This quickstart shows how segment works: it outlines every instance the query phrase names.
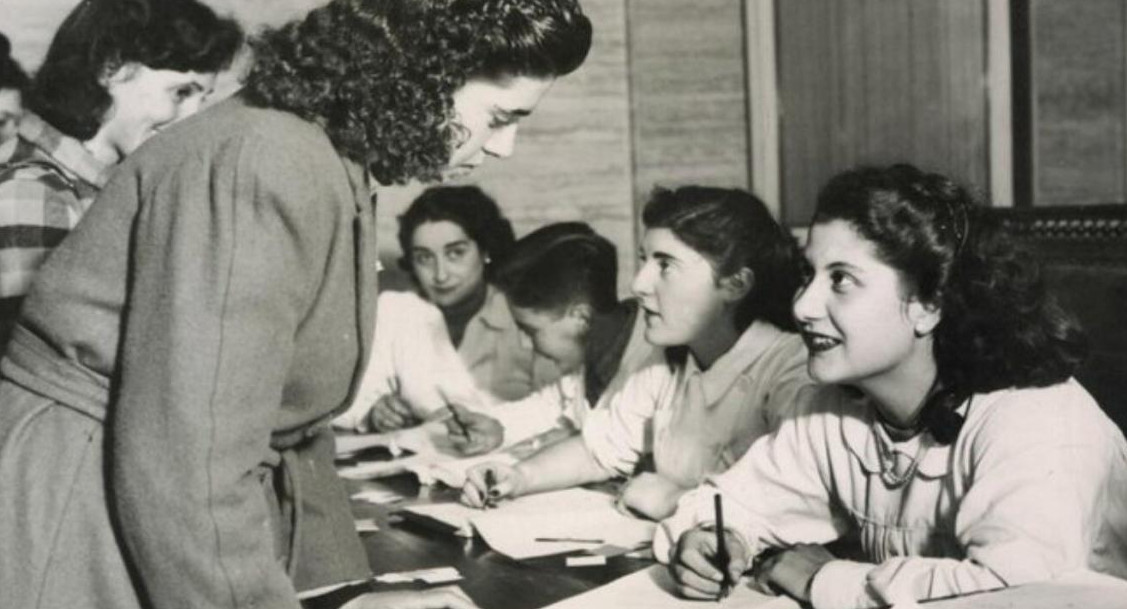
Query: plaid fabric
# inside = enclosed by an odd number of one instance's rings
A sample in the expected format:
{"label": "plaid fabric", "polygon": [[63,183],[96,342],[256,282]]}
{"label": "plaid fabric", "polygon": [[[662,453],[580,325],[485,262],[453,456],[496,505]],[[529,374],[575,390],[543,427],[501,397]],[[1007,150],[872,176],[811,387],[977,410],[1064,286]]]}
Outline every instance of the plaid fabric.
{"label": "plaid fabric", "polygon": [[26,293],[37,270],[51,250],[73,229],[105,182],[110,168],[93,157],[77,140],[63,135],[32,113],[26,113],[21,120],[18,138],[4,147],[0,157],[0,311],[7,313],[13,298],[18,301]]}

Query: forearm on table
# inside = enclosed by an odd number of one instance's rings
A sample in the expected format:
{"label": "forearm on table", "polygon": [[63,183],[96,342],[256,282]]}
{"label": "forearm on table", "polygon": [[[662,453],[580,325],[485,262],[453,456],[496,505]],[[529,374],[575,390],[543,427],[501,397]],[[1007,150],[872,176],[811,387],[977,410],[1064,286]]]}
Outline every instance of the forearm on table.
{"label": "forearm on table", "polygon": [[601,467],[589,452],[580,436],[574,436],[548,446],[517,464],[516,468],[522,475],[525,482],[520,494],[535,493],[566,488],[609,479],[613,474]]}

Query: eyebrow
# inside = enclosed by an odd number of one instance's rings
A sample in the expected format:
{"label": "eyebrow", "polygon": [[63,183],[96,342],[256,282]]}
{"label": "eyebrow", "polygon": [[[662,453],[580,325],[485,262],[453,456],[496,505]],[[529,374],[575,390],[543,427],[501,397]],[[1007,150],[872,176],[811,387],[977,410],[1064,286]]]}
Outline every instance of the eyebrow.
{"label": "eyebrow", "polygon": [[459,247],[468,245],[471,241],[467,238],[465,239],[461,239],[454,241],[449,242],[443,245],[443,249],[449,249],[455,247]]}
{"label": "eyebrow", "polygon": [[492,111],[496,114],[501,115],[502,118],[509,119],[529,116],[531,114],[531,110],[519,108],[517,109],[508,109],[498,106],[494,106]]}
{"label": "eyebrow", "polygon": [[828,270],[846,270],[855,274],[865,274],[865,268],[843,261],[835,261],[825,266]]}

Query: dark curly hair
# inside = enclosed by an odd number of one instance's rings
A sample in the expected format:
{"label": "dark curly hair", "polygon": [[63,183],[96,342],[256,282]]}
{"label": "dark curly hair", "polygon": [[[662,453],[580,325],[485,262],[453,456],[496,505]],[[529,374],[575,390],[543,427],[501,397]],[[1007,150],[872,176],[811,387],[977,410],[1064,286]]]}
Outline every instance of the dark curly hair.
{"label": "dark curly hair", "polygon": [[541,311],[561,312],[576,302],[588,304],[597,312],[608,312],[617,306],[617,267],[616,248],[611,242],[594,231],[588,224],[580,222],[562,222],[543,226],[518,240],[507,262],[499,268],[495,276],[495,283],[506,295],[511,305]]}
{"label": "dark curly hair", "polygon": [[512,250],[515,238],[511,223],[503,216],[496,202],[477,186],[436,186],[427,189],[417,197],[399,218],[398,238],[402,253],[399,262],[400,267],[415,277],[411,254],[415,230],[425,222],[448,221],[458,225],[491,262],[485,266],[484,278],[490,280],[495,267],[504,263]]}
{"label": "dark curly hair", "polygon": [[1063,382],[1075,372],[1086,354],[1086,341],[1075,320],[1063,311],[1047,291],[1038,265],[985,213],[982,203],[963,187],[943,175],[925,172],[909,164],[884,167],[863,167],[837,175],[820,191],[813,223],[843,220],[874,246],[880,259],[898,272],[909,295],[938,306],[942,316],[934,334],[934,353],[938,369],[937,387],[942,389],[920,415],[940,441],[951,441],[958,429],[945,429],[950,410],[971,395],[1012,387],[1041,387]]}
{"label": "dark curly hair", "polygon": [[471,77],[498,80],[518,76],[545,78],[566,75],[583,63],[591,43],[591,25],[575,0],[335,0],[309,13],[305,19],[265,33],[252,42],[257,62],[245,79],[244,95],[252,104],[285,110],[322,124],[334,145],[345,155],[367,165],[375,177],[384,184],[436,179],[449,159],[453,144],[465,135],[454,119],[452,95]]}
{"label": "dark curly hair", "polygon": [[745,190],[698,186],[684,186],[673,190],[656,188],[644,209],[642,218],[646,229],[668,228],[683,242],[709,260],[718,279],[748,268],[754,274],[754,286],[737,307],[735,319],[737,330],[742,331],[757,319],[765,320],[784,330],[793,331],[796,327],[791,310],[792,299],[800,283],[800,259],[796,241],[788,231],[777,223],[760,199]]}
{"label": "dark curly hair", "polygon": [[15,59],[11,55],[11,48],[10,41],[4,34],[0,33],[0,89],[12,89],[22,91],[26,90],[30,80],[26,73]]}
{"label": "dark curly hair", "polygon": [[243,40],[241,29],[233,20],[219,17],[207,6],[194,0],[83,0],[68,16],[55,34],[44,62],[35,75],[29,90],[27,107],[64,134],[84,141],[93,137],[101,126],[113,101],[101,81],[123,66],[134,62],[155,70],[208,73],[221,71],[229,65]]}

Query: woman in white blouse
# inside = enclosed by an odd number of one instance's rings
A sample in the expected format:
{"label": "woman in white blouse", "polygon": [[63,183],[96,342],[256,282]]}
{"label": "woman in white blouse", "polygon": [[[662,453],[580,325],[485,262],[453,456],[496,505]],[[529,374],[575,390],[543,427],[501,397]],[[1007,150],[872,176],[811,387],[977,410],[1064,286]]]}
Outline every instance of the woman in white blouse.
{"label": "woman in white blouse", "polygon": [[[584,418],[581,434],[552,445],[513,466],[491,463],[470,470],[462,501],[473,506],[483,506],[489,493],[495,498],[546,491],[623,476],[632,476],[622,491],[621,506],[655,520],[672,514],[678,497],[708,476],[729,468],[755,439],[771,431],[790,412],[796,393],[811,382],[805,371],[805,353],[790,316],[790,302],[798,283],[798,254],[790,234],[776,223],[760,200],[743,190],[688,186],[673,190],[657,189],[642,214],[645,227],[641,265],[631,285],[645,322],[645,340],[659,348],[616,390]],[[651,455],[654,471],[639,467]],[[486,484],[486,472],[491,472],[496,484]]]}
{"label": "woman in white blouse", "polygon": [[[901,165],[850,171],[833,178],[820,194],[806,249],[807,277],[793,307],[809,352],[809,372],[816,381],[833,384],[812,392],[775,434],[754,445],[733,468],[682,498],[676,514],[659,527],[654,552],[670,566],[684,596],[716,597],[723,576],[717,567],[713,501],[717,493],[722,497],[730,562],[720,566],[733,579],[753,565],[759,580],[822,609],[875,606],[956,595],[1048,579],[1070,570],[1087,568],[1127,575],[1127,445],[1122,434],[1071,375],[1083,357],[1083,341],[1076,326],[1047,296],[1039,274],[983,214],[966,190],[942,176]],[[819,545],[842,538],[857,538],[863,561],[839,560]]]}

